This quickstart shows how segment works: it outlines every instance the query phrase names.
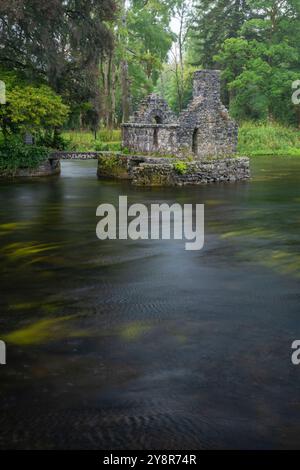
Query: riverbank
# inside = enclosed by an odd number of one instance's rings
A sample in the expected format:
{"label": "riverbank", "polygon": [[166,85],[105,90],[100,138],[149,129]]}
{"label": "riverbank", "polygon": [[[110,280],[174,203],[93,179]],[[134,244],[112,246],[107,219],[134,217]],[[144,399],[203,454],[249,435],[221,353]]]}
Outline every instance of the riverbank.
{"label": "riverbank", "polygon": [[21,140],[14,138],[10,138],[5,141],[1,139],[0,144],[0,177],[10,177],[19,176],[23,177],[40,176],[49,176],[55,174],[59,174],[60,168],[59,162],[54,162],[53,159],[49,159],[52,150],[42,146],[32,145],[33,146],[25,145]]}
{"label": "riverbank", "polygon": [[[239,132],[238,151],[237,155],[250,157],[269,156],[281,156],[300,157],[300,130],[294,128],[282,126],[278,124],[257,124],[250,122],[240,124]],[[13,175],[17,174],[19,170],[35,170],[44,162],[51,153],[51,149],[39,146],[26,146],[21,142],[14,139],[5,144],[0,140],[0,175]],[[97,135],[96,140],[93,133],[88,131],[69,131],[62,134],[66,144],[66,150],[74,152],[91,152],[112,151],[117,152],[121,150],[121,132],[119,129],[113,130],[102,129]]]}
{"label": "riverbank", "polygon": [[239,131],[238,150],[239,155],[246,155],[250,157],[263,156],[300,156],[300,130],[290,127],[286,127],[279,124],[256,124],[252,122],[241,124]]}

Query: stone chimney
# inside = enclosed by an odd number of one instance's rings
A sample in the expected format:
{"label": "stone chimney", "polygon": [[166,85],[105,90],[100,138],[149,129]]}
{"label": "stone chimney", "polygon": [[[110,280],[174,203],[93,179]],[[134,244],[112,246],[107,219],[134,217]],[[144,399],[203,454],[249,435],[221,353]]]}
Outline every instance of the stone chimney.
{"label": "stone chimney", "polygon": [[220,70],[199,70],[194,73],[193,88],[193,98],[202,97],[211,103],[211,105],[220,103]]}

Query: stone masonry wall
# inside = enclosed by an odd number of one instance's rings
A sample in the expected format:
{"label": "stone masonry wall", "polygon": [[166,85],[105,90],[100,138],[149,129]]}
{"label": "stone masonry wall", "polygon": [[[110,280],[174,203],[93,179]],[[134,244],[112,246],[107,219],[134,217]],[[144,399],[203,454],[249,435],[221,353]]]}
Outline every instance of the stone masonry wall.
{"label": "stone masonry wall", "polygon": [[164,124],[169,124],[176,121],[176,117],[169,107],[165,100],[158,95],[154,93],[152,93],[141,101],[139,108],[129,120],[133,123]]}
{"label": "stone masonry wall", "polygon": [[195,185],[212,183],[233,182],[249,179],[250,175],[249,164],[248,158],[233,158],[229,159],[222,159],[217,162],[210,160],[203,160],[196,162],[187,162],[185,167],[182,171],[182,165],[178,165],[170,163],[158,164],[143,163],[133,169],[133,177],[132,184],[140,186],[169,186]]}
{"label": "stone masonry wall", "polygon": [[147,153],[154,153],[171,154],[178,153],[179,148],[178,143],[178,125],[158,125],[136,124],[134,126],[126,124],[123,127],[123,135],[122,144],[123,148],[127,148],[132,151]]}
{"label": "stone masonry wall", "polygon": [[46,160],[42,163],[36,168],[20,168],[12,173],[8,172],[9,173],[0,174],[0,177],[10,177],[19,178],[17,177],[24,178],[41,177],[59,175],[61,169],[59,160],[55,158],[51,158]]}
{"label": "stone masonry wall", "polygon": [[212,156],[230,155],[236,152],[238,132],[238,128],[235,122],[231,119],[227,110],[220,101],[220,72],[213,70],[201,70],[194,73],[193,98],[186,109],[176,118],[169,109],[167,103],[156,95],[151,95],[142,102],[140,108],[131,119],[130,123],[122,124],[122,146],[134,152],[170,154],[181,156],[191,155],[196,159]]}
{"label": "stone masonry wall", "polygon": [[175,158],[157,158],[137,155],[131,156],[112,153],[114,152],[102,152],[98,161],[98,171],[97,173],[99,178],[107,178],[126,179],[131,181],[133,185],[148,186],[195,185],[216,182],[231,182],[243,180],[247,180],[250,176],[249,159],[245,157],[235,158],[208,158],[200,160],[188,160],[190,159],[179,160]]}

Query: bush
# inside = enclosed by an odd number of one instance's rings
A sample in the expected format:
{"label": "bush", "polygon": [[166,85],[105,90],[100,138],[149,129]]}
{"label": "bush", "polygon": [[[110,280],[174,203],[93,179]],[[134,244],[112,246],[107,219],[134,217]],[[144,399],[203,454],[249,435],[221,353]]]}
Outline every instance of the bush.
{"label": "bush", "polygon": [[0,107],[0,126],[3,132],[7,132],[20,133],[28,131],[36,135],[42,130],[49,130],[61,127],[68,117],[69,109],[62,101],[62,98],[58,95],[50,88],[44,85],[40,86],[24,85],[20,87],[7,82],[7,101],[5,105]]}
{"label": "bush", "polygon": [[45,147],[33,145],[34,146],[25,145],[20,139],[14,138],[9,138],[0,142],[0,171],[4,173],[13,173],[17,170],[23,168],[35,168],[39,166],[39,164],[49,158],[50,150]]}
{"label": "bush", "polygon": [[74,149],[70,149],[71,145],[71,139],[69,139],[65,137],[60,133],[58,132],[54,132],[48,131],[44,133],[39,135],[36,140],[38,146],[46,147],[61,151],[68,150],[68,149],[72,150]]}
{"label": "bush", "polygon": [[179,162],[174,163],[174,168],[177,174],[184,175],[187,171],[188,167],[186,163],[181,161],[177,161]]}

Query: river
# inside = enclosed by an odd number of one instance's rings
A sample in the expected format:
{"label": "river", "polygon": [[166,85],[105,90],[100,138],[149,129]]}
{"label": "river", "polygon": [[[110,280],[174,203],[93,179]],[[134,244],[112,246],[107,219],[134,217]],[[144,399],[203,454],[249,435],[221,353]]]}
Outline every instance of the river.
{"label": "river", "polygon": [[[291,363],[291,343],[300,337],[300,158],[252,158],[252,179],[248,182],[179,188],[135,188],[124,182],[97,181],[95,161],[63,162],[61,177],[0,183],[0,237],[1,295],[0,336],[7,344],[7,365],[0,365],[0,449],[139,449],[300,448],[300,367]],[[128,202],[205,203],[205,245],[201,251],[185,251],[182,241],[119,240],[99,241],[96,236],[96,207],[103,202],[117,204],[119,195],[128,195]]]}

